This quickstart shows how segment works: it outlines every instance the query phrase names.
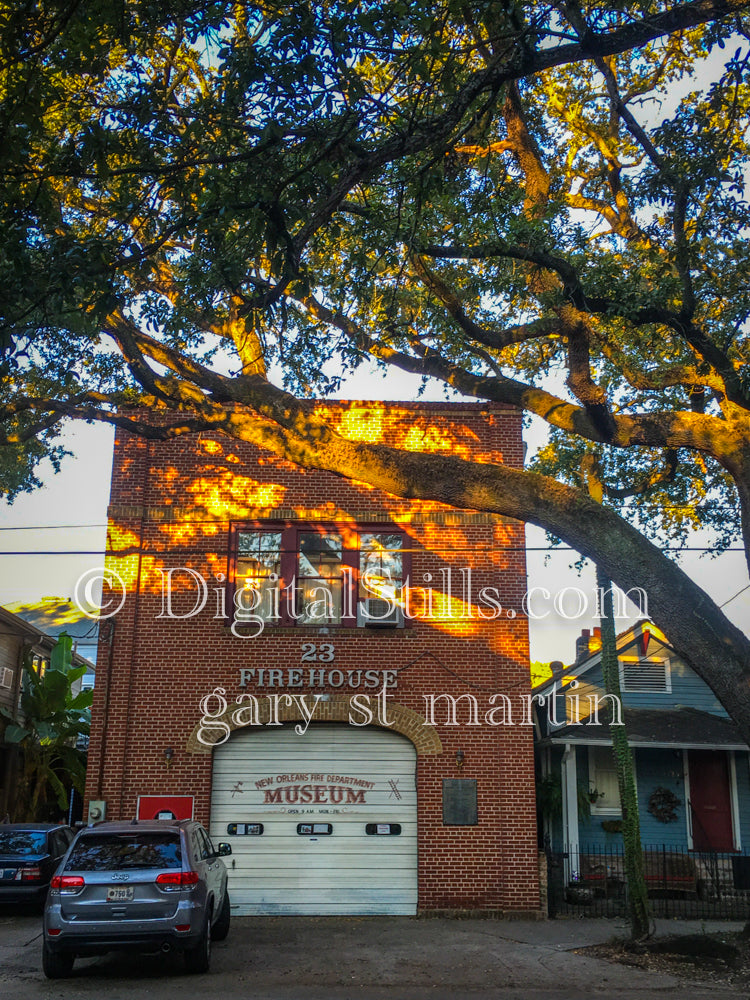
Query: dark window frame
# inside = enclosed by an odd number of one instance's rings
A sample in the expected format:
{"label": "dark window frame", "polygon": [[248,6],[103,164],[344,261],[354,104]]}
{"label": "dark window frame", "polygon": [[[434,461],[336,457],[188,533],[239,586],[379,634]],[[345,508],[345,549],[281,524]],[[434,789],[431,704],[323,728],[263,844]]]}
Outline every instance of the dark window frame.
{"label": "dark window frame", "polygon": [[[251,519],[231,523],[226,586],[226,604],[228,621],[233,621],[238,559],[242,558],[239,551],[239,537],[242,532],[281,533],[281,549],[279,591],[279,618],[265,621],[265,627],[302,628],[357,628],[357,608],[360,601],[359,592],[360,552],[361,536],[365,534],[387,534],[400,536],[402,540],[402,587],[410,577],[412,539],[402,527],[388,522],[335,522],[256,520]],[[346,587],[342,588],[342,613],[340,622],[300,622],[289,613],[289,600],[285,590],[295,578],[295,585],[299,585],[298,559],[300,548],[300,536],[309,532],[341,535],[343,544],[341,566],[346,572],[350,590],[346,596]],[[409,626],[408,619],[403,625]]]}

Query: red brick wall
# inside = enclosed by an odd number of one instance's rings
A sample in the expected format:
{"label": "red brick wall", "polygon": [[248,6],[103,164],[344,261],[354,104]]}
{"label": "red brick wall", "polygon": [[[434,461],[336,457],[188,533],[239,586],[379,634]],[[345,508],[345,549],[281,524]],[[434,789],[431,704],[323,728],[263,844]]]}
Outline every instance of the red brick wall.
{"label": "red brick wall", "polygon": [[[474,694],[483,713],[492,694],[500,691],[512,697],[513,726],[468,726],[465,712],[459,726],[438,725],[443,753],[418,756],[419,864],[419,907],[531,911],[539,908],[531,725],[520,725],[521,697],[529,693],[528,626],[520,608],[525,586],[524,525],[498,517],[454,510],[436,503],[406,501],[323,472],[305,470],[243,443],[211,434],[190,435],[167,443],[150,442],[117,432],[111,497],[108,563],[127,584],[127,597],[110,630],[102,627],[89,756],[88,797],[106,799],[109,819],[134,816],[138,794],[194,794],[197,818],[208,824],[210,809],[211,757],[187,753],[187,743],[200,717],[199,699],[221,684],[231,701],[239,692],[239,670],[244,667],[285,668],[299,666],[302,642],[334,642],[335,666],[343,670],[365,667],[398,671],[398,685],[390,700],[424,714],[424,693]],[[454,569],[453,595],[461,595],[460,567],[472,567],[474,596],[484,585],[498,588],[504,606],[519,613],[493,621],[472,619],[410,623],[408,628],[391,630],[337,629],[321,637],[318,627],[268,628],[257,639],[237,639],[216,615],[216,595],[211,592],[204,612],[184,622],[161,617],[160,569],[188,565],[221,590],[215,575],[227,573],[230,522],[250,518],[393,523],[407,531],[412,551],[411,583],[439,589],[440,567]],[[520,414],[507,408],[459,404],[338,403],[324,405],[344,436],[395,444],[415,450],[445,451],[486,462],[522,463]],[[442,778],[473,777],[478,781],[478,825],[442,825]],[[165,768],[164,749],[175,748],[173,766]],[[462,769],[455,762],[458,748],[466,754]],[[192,595],[184,593],[184,611],[192,605]]]}

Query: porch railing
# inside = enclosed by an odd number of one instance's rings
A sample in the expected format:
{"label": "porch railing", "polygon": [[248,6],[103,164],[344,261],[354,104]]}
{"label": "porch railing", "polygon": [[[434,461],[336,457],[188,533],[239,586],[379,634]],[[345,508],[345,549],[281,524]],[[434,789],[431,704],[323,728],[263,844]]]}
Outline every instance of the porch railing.
{"label": "porch railing", "polygon": [[[668,845],[652,845],[643,847],[645,879],[654,916],[745,920],[750,918],[750,852],[714,852],[694,851]],[[622,846],[576,845],[555,848],[548,845],[545,849],[547,858],[549,915],[614,916],[627,914],[627,885],[625,877],[624,851]]]}

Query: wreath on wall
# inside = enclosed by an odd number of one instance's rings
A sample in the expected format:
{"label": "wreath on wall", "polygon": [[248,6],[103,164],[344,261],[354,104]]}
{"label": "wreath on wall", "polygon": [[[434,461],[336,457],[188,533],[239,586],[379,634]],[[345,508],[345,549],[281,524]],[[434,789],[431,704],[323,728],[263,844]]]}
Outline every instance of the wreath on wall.
{"label": "wreath on wall", "polygon": [[669,823],[677,820],[677,809],[681,804],[681,800],[670,790],[662,786],[658,786],[652,793],[649,799],[648,810],[657,820],[663,823]]}

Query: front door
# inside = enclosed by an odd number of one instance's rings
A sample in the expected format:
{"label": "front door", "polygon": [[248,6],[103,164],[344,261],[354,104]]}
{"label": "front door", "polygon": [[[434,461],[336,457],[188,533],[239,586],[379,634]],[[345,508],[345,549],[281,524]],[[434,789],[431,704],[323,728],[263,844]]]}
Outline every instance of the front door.
{"label": "front door", "polygon": [[728,754],[722,751],[696,751],[688,751],[690,798],[694,849],[705,851],[722,851],[733,850],[734,846]]}

